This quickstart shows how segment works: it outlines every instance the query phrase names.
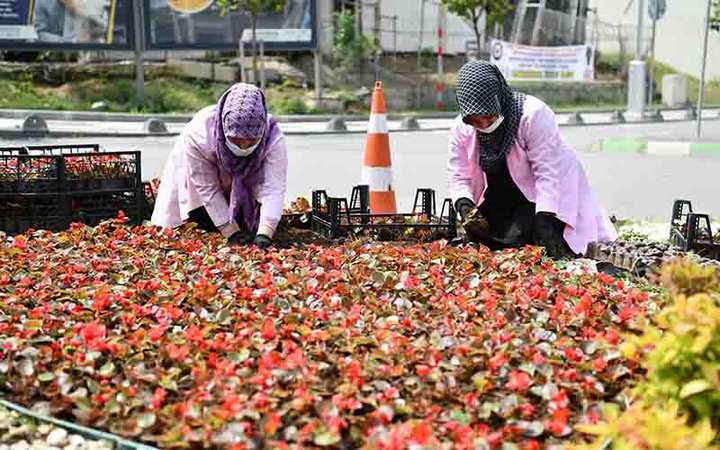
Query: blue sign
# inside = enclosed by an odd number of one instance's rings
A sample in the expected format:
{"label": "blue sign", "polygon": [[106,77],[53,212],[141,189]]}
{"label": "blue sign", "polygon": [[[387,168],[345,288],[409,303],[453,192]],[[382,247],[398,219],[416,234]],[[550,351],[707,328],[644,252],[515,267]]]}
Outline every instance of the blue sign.
{"label": "blue sign", "polygon": [[31,21],[31,13],[33,5],[33,0],[0,0],[0,26],[16,26],[29,25]]}
{"label": "blue sign", "polygon": [[131,48],[132,22],[132,0],[0,0],[0,49],[27,50],[54,50],[95,49],[102,50]]}

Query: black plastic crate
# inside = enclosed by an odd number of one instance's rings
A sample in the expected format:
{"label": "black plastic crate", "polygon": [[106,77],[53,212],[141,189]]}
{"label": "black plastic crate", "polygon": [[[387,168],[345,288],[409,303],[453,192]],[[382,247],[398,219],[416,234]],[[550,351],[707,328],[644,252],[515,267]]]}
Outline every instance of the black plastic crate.
{"label": "black plastic crate", "polygon": [[32,155],[14,155],[0,154],[0,193],[18,193],[51,192],[60,190],[60,162],[57,157]]}
{"label": "black plastic crate", "polygon": [[417,189],[414,206],[412,213],[386,214],[374,214],[369,211],[369,186],[363,185],[354,187],[349,204],[346,198],[328,196],[326,191],[313,191],[312,198],[311,227],[314,232],[324,237],[335,238],[372,231],[379,240],[393,240],[400,239],[407,233],[421,230],[428,231],[431,239],[441,238],[454,239],[457,234],[457,217],[450,199],[444,201],[440,216],[436,215],[435,191],[431,189]]}
{"label": "black plastic crate", "polygon": [[77,221],[93,225],[103,220],[114,217],[121,209],[133,221],[138,222],[145,219],[148,206],[141,178],[141,157],[139,151],[123,152],[100,152],[98,144],[72,145],[0,148],[0,213],[6,220],[0,221],[0,229],[10,233],[18,233],[28,228],[57,230],[65,228],[72,222]]}
{"label": "black plastic crate", "polygon": [[67,185],[67,190],[74,192],[91,192],[101,190],[105,191],[142,189],[140,162],[140,152],[99,152],[97,153],[84,153],[63,155],[65,178]]}
{"label": "black plastic crate", "polygon": [[692,202],[685,200],[677,200],[674,202],[670,230],[670,243],[679,247],[685,251],[692,251],[702,256],[720,260],[720,243],[714,242],[711,225],[710,216],[706,214],[697,213],[693,212]]}
{"label": "black plastic crate", "polygon": [[0,155],[5,154],[23,154],[28,155],[33,154],[37,155],[56,156],[77,153],[83,153],[100,152],[101,148],[99,144],[60,144],[58,145],[40,145],[26,146],[6,147],[0,148]]}

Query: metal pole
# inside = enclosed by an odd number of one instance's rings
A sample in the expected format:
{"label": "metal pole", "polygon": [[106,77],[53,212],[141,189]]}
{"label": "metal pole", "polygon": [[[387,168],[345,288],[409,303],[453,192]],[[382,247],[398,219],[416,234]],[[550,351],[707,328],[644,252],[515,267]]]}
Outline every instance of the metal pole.
{"label": "metal pole", "polygon": [[135,42],[135,55],[136,81],[136,101],[138,106],[144,106],[144,56],[143,52],[144,48],[144,32],[145,34],[144,20],[142,8],[142,0],[135,0],[133,3]]}
{"label": "metal pole", "polygon": [[381,30],[381,7],[380,0],[374,0],[373,9],[374,20],[373,27],[374,28],[373,32],[375,40],[377,46],[374,63],[375,67],[375,79],[380,81],[380,53],[382,49]]}
{"label": "metal pole", "polygon": [[638,19],[636,37],[636,60],[642,60],[642,33],[644,21],[645,7],[645,0],[638,0],[639,7],[638,12]]}
{"label": "metal pole", "polygon": [[397,24],[398,16],[394,15],[392,19],[393,21],[393,43],[394,49],[393,62],[394,66],[397,66],[397,55],[398,51],[397,44]]}
{"label": "metal pole", "polygon": [[421,64],[421,60],[424,31],[425,0],[419,0],[420,6],[420,18],[419,31],[418,42],[417,63],[417,67],[419,71]]}
{"label": "metal pole", "polygon": [[247,82],[246,78],[245,57],[245,43],[242,35],[239,43],[240,63],[240,76],[242,84]]}
{"label": "metal pole", "polygon": [[263,91],[265,88],[266,80],[265,76],[265,72],[264,49],[264,40],[261,40],[259,44],[260,52],[260,87]]}
{"label": "metal pole", "polygon": [[[319,110],[321,108],[322,90],[322,57],[320,40],[320,35],[323,28],[321,27],[320,14],[316,14],[316,28],[318,31],[318,42],[316,43],[317,47],[313,52],[314,60],[314,73],[316,106]],[[343,11],[345,7],[345,3],[343,0]],[[325,35],[324,31],[321,35]]]}
{"label": "metal pole", "polygon": [[653,18],[652,29],[650,58],[648,63],[649,65],[649,76],[648,97],[647,101],[648,105],[652,105],[653,101],[654,93],[654,80],[655,58],[656,31],[657,20]]}
{"label": "metal pole", "polygon": [[322,97],[322,84],[321,65],[322,63],[321,58],[322,56],[320,50],[316,49],[314,52],[314,66],[315,88],[315,95],[317,103],[319,109]]}
{"label": "metal pole", "polygon": [[697,137],[700,138],[702,134],[702,118],[705,89],[705,81],[707,64],[708,42],[710,29],[712,6],[712,0],[707,0],[707,7],[705,29],[702,65],[700,87],[697,110]]}
{"label": "metal pole", "polygon": [[445,10],[443,4],[438,3],[437,20],[437,46],[438,44],[437,53],[437,75],[438,79],[436,89],[437,93],[436,105],[437,109],[443,109],[444,105],[444,64],[443,60],[445,36]]}
{"label": "metal pole", "polygon": [[540,0],[540,3],[535,7],[537,8],[531,41],[531,45],[536,46],[540,44],[539,40],[540,36],[540,32],[543,24],[543,19],[546,8],[546,0]]}

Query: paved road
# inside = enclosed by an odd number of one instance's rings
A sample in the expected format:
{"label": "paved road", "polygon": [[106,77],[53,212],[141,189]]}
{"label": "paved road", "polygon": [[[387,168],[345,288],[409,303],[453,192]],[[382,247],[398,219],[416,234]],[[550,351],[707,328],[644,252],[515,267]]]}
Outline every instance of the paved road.
{"label": "paved road", "polygon": [[[562,128],[567,141],[577,149],[599,199],[609,213],[625,218],[667,220],[674,198],[692,199],[698,209],[720,217],[720,156],[666,157],[632,154],[604,153],[591,153],[592,146],[603,139],[623,137],[674,140],[692,139],[694,135],[694,122],[675,122],[637,125],[621,125]],[[360,181],[360,168],[365,135],[331,135],[327,136],[289,136],[290,159],[288,193],[289,199],[301,195],[308,196],[313,189],[326,188],[331,195],[348,195],[353,185]],[[420,132],[397,132],[391,134],[396,189],[400,206],[404,209],[410,208],[416,187],[430,187],[436,189],[439,197],[446,195],[446,161],[447,131],[424,131]],[[145,178],[158,175],[173,144],[173,138],[146,139],[128,139],[113,138],[99,140],[107,149],[118,150],[139,149],[143,151],[143,174]],[[720,121],[706,122],[706,139],[720,142]],[[75,139],[65,142],[98,142],[98,139]],[[13,145],[21,142],[0,141],[0,145]],[[23,141],[22,144],[39,142]]]}

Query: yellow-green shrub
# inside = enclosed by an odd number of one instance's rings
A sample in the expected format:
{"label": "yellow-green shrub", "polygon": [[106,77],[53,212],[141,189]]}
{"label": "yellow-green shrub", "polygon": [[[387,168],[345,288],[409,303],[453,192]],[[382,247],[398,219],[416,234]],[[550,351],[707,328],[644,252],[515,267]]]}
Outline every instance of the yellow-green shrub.
{"label": "yellow-green shrub", "polygon": [[622,414],[616,407],[607,410],[604,422],[598,425],[582,425],[578,427],[580,431],[597,436],[594,446],[577,448],[598,448],[611,441],[611,448],[616,450],[645,449],[707,449],[718,443],[720,428],[720,291],[716,269],[703,267],[688,261],[677,261],[663,268],[663,280],[672,296],[666,307],[647,322],[641,335],[628,335],[620,350],[628,357],[642,351],[642,365],[647,371],[646,379],[635,388],[636,403]]}
{"label": "yellow-green shrub", "polygon": [[577,425],[576,430],[596,437],[590,444],[582,444],[569,447],[569,450],[595,450],[603,448],[611,448],[615,450],[703,450],[716,449],[712,445],[714,432],[707,419],[688,426],[686,418],[678,411],[678,407],[670,402],[664,405],[649,405],[640,401],[622,413],[616,405],[609,405],[603,410],[605,421],[596,425]]}

